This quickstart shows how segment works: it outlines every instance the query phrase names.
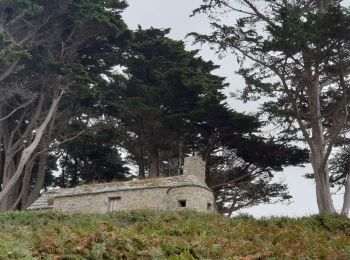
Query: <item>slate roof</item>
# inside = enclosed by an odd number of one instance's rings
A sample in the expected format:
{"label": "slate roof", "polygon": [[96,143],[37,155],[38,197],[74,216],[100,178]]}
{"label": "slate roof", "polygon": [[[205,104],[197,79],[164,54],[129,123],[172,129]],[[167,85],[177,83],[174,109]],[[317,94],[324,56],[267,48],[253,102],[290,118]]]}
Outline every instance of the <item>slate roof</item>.
{"label": "slate roof", "polygon": [[29,207],[28,206],[28,210],[37,210],[52,209],[53,205],[49,205],[48,199],[51,197],[55,198],[56,197],[77,196],[82,195],[103,193],[110,192],[128,190],[148,189],[157,188],[168,188],[182,186],[201,186],[208,189],[205,183],[201,183],[195,176],[191,175],[182,176],[177,176],[157,178],[119,182],[102,183],[81,185],[73,188],[57,189],[53,189],[48,191],[43,194]]}
{"label": "slate roof", "polygon": [[48,191],[43,194],[29,207],[26,209],[35,210],[49,210],[53,208],[53,207],[54,206],[49,204],[49,199],[50,197],[54,197],[57,191],[60,191],[58,190],[51,190],[49,191]]}

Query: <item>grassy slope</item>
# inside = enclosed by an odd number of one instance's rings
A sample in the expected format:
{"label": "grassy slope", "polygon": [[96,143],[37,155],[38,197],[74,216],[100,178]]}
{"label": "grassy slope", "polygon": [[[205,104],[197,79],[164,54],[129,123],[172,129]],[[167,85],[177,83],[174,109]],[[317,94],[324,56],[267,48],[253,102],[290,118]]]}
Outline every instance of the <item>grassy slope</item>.
{"label": "grassy slope", "polygon": [[0,214],[0,259],[121,259],[281,259],[296,258],[308,259],[313,258],[336,259],[350,259],[350,220],[325,216],[316,216],[298,219],[276,218],[265,220],[258,220],[245,216],[229,219],[221,216],[188,212],[177,213],[163,212],[135,212],[101,215],[68,215],[49,213],[15,212]]}

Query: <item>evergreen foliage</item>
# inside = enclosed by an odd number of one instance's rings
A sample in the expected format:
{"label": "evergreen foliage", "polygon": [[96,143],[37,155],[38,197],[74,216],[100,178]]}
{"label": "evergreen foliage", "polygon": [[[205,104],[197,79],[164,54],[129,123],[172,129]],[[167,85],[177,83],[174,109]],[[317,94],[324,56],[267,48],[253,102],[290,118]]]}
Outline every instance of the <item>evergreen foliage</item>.
{"label": "evergreen foliage", "polygon": [[[85,61],[104,52],[107,47],[117,51],[125,42],[128,36],[128,30],[121,18],[120,11],[127,6],[124,1],[96,1],[90,0],[82,1],[47,1],[43,0],[33,1],[0,1],[0,37],[1,41],[0,58],[0,92],[1,96],[0,109],[0,173],[2,188],[0,195],[0,210],[6,210],[16,208],[24,208],[34,200],[40,193],[45,176],[45,167],[48,157],[48,153],[61,142],[71,138],[75,133],[67,133],[66,125],[78,117],[81,118],[82,111],[80,103],[93,96],[92,85],[98,81],[97,76],[88,72],[92,65]],[[99,62],[95,59],[94,64]],[[37,172],[32,171],[37,168]]]}
{"label": "evergreen foliage", "polygon": [[[236,7],[232,1],[213,0],[204,0],[203,5],[194,11],[194,13],[208,13],[213,30],[211,34],[207,35],[192,33],[196,42],[213,44],[217,47],[218,53],[232,52],[237,56],[240,67],[239,73],[245,78],[246,86],[241,97],[244,101],[268,98],[262,101],[261,112],[268,117],[269,121],[280,127],[279,139],[286,143],[293,141],[305,141],[310,151],[310,161],[313,168],[316,185],[317,200],[320,212],[336,213],[331,197],[328,162],[334,147],[340,140],[340,136],[346,132],[348,123],[350,54],[349,50],[350,10],[342,5],[342,1],[328,1],[324,0],[306,1],[255,1],[245,0],[237,1],[243,5]],[[239,14],[232,24],[223,24],[215,14],[218,10]],[[342,214],[347,215],[350,207],[350,188],[344,197],[344,203]],[[347,172],[343,177],[349,176]]]}
{"label": "evergreen foliage", "polygon": [[[278,171],[287,165],[299,165],[305,161],[306,155],[304,150],[263,138],[259,133],[262,124],[255,116],[242,114],[229,109],[222,91],[227,85],[222,78],[212,74],[217,67],[211,62],[207,62],[198,56],[198,51],[186,51],[183,42],[167,38],[169,31],[151,28],[146,30],[139,28],[135,32],[122,64],[126,79],[125,84],[118,88],[121,80],[110,75],[110,84],[106,85],[107,94],[102,102],[106,104],[106,114],[116,117],[116,131],[120,133],[121,146],[127,150],[139,168],[139,177],[143,178],[147,176],[154,177],[180,174],[183,158],[190,154],[200,154],[206,162],[207,183],[216,193],[220,210],[230,213],[242,207],[255,205],[261,202],[271,202],[290,198],[286,190],[286,186],[281,184],[270,184],[273,169]],[[115,92],[110,96],[112,88]],[[115,100],[116,95],[120,99]]]}
{"label": "evergreen foliage", "polygon": [[[39,196],[41,189],[53,185],[70,187],[84,183],[108,181],[127,178],[129,174],[121,153],[127,150],[128,162],[136,164],[139,169],[138,178],[167,176],[181,174],[183,158],[191,154],[200,154],[206,162],[206,175],[209,186],[214,189],[220,210],[229,214],[238,209],[264,202],[274,202],[290,198],[285,185],[271,182],[274,172],[288,165],[299,165],[306,160],[306,151],[271,138],[265,138],[260,132],[263,125],[256,116],[239,113],[229,108],[223,90],[228,85],[223,78],[213,74],[218,66],[201,58],[196,51],[187,51],[183,42],[170,39],[167,35],[170,31],[153,28],[131,32],[121,18],[121,13],[127,5],[125,1],[70,0],[56,1],[40,0],[30,1],[24,0],[0,1],[0,137],[0,173],[2,188],[0,195],[0,210],[23,209]],[[275,42],[264,42],[265,48],[276,49]],[[30,156],[23,161],[28,148],[32,148]],[[60,177],[52,175],[59,165]],[[44,130],[39,127],[48,121]],[[46,121],[50,111],[54,112]]]}

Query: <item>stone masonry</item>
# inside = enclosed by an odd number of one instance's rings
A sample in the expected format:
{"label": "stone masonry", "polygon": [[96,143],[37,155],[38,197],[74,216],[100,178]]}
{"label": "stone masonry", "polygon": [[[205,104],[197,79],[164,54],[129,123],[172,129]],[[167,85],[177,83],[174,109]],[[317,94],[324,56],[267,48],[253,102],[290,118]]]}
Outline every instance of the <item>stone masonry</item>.
{"label": "stone masonry", "polygon": [[214,199],[213,192],[207,186],[205,182],[205,165],[201,158],[197,156],[192,156],[185,158],[183,175],[178,176],[148,179],[123,182],[117,182],[83,185],[67,189],[56,189],[50,190],[37,199],[28,209],[31,210],[51,210],[65,212],[100,213],[115,211],[135,210],[139,209],[160,210],[182,210],[186,209],[191,210],[207,212],[214,212]]}

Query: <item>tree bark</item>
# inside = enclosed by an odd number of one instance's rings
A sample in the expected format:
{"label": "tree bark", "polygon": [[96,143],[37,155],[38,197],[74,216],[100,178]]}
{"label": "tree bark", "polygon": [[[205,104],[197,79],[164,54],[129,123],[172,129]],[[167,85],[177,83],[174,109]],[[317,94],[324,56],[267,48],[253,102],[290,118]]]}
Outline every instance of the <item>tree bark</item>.
{"label": "tree bark", "polygon": [[25,189],[24,192],[22,200],[22,208],[20,209],[25,209],[34,203],[35,200],[40,196],[40,192],[42,189],[44,185],[45,177],[45,172],[48,155],[47,151],[46,153],[41,154],[39,158],[39,164],[35,184],[30,193],[28,195],[28,189]]}
{"label": "tree bark", "polygon": [[336,212],[333,203],[330,190],[329,182],[328,159],[326,155],[326,146],[324,134],[324,129],[322,120],[321,105],[320,96],[321,98],[321,91],[319,81],[319,68],[318,64],[313,64],[309,55],[309,53],[303,52],[303,58],[305,69],[304,78],[300,80],[302,85],[303,81],[308,82],[307,87],[307,95],[310,112],[310,122],[312,134],[311,143],[309,143],[311,154],[310,159],[314,171],[316,186],[316,194],[319,211],[321,213],[335,214]]}
{"label": "tree bark", "polygon": [[[40,195],[40,192],[44,186],[47,161],[48,157],[48,151],[46,150],[49,146],[50,141],[52,137],[52,134],[54,126],[55,120],[54,115],[47,129],[46,135],[42,139],[39,146],[41,148],[35,156],[34,154],[32,161],[36,159],[35,157],[39,155],[39,163],[34,186],[30,191],[29,188],[29,182],[26,183],[22,184],[22,191],[23,189],[21,209],[25,209],[31,205]],[[29,181],[30,181],[31,176],[29,176]]]}
{"label": "tree bark", "polygon": [[[35,136],[31,144],[29,145],[22,151],[17,168],[11,178],[6,185],[5,184],[0,194],[0,203],[11,193],[16,186],[23,173],[24,168],[30,159],[33,153],[39,144],[47,127],[49,123],[53,117],[60,100],[65,91],[61,90],[60,94],[53,98],[50,108],[44,120],[38,128]],[[0,210],[4,211],[9,209],[7,208],[1,207]]]}
{"label": "tree bark", "polygon": [[343,205],[341,213],[342,216],[347,217],[348,217],[350,208],[350,175],[348,172],[346,179],[345,185],[345,189]]}
{"label": "tree bark", "polygon": [[182,166],[183,156],[183,142],[180,138],[178,145],[178,164],[177,175],[181,175]]}
{"label": "tree bark", "polygon": [[[1,191],[3,176],[3,148],[4,150],[3,141],[3,128],[1,120],[0,123],[0,191]],[[3,109],[3,105],[0,105],[0,117],[4,116],[3,115],[2,111]]]}
{"label": "tree bark", "polygon": [[144,148],[142,144],[140,146],[140,155],[138,164],[139,170],[139,177],[140,179],[144,179],[145,177],[145,163],[144,152]]}
{"label": "tree bark", "polygon": [[324,150],[322,144],[314,144],[311,155],[310,159],[314,172],[316,187],[316,195],[318,207],[320,213],[336,214],[336,210],[335,210],[331,194],[330,187],[329,178],[328,163],[324,164],[325,156]]}
{"label": "tree bark", "polygon": [[155,178],[160,176],[159,171],[159,151],[158,147],[155,147],[155,146],[151,148],[150,153],[150,170],[149,177],[151,178]]}

